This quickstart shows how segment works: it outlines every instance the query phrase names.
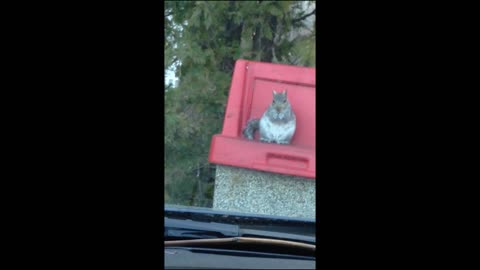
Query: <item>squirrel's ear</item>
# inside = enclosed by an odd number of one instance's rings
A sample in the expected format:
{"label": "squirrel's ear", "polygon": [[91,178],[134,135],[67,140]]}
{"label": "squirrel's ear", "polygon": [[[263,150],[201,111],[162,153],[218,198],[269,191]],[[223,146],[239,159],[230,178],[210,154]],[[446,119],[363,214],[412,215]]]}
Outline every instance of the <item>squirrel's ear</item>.
{"label": "squirrel's ear", "polygon": [[273,89],[273,94],[276,95],[278,93],[274,90]]}
{"label": "squirrel's ear", "polygon": [[286,88],[283,92],[283,94],[287,95],[287,90]]}

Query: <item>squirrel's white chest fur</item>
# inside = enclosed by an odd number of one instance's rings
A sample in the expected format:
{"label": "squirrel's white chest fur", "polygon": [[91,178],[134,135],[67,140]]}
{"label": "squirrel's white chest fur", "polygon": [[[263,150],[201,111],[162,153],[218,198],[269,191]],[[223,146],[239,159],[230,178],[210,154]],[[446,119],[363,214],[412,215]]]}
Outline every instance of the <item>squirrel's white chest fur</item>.
{"label": "squirrel's white chest fur", "polygon": [[277,123],[270,120],[269,117],[261,117],[259,125],[259,130],[261,139],[272,142],[283,143],[289,143],[295,132],[296,127],[296,123],[295,118],[292,120],[285,123]]}

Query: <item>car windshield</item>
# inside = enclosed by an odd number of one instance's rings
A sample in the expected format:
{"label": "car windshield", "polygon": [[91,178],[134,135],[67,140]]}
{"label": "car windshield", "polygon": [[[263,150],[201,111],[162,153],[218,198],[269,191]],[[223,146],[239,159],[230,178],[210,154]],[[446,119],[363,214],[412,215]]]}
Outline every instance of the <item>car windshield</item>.
{"label": "car windshield", "polygon": [[[182,254],[192,256],[208,249],[210,253],[221,250],[238,259],[238,251],[244,255],[253,252],[291,262],[284,265],[296,269],[303,266],[304,261],[315,249],[315,48],[315,1],[165,1],[165,125],[164,188],[166,255]],[[172,261],[170,267],[188,267],[183,259]],[[219,256],[216,267],[226,267]],[[239,244],[249,248],[238,248]]]}

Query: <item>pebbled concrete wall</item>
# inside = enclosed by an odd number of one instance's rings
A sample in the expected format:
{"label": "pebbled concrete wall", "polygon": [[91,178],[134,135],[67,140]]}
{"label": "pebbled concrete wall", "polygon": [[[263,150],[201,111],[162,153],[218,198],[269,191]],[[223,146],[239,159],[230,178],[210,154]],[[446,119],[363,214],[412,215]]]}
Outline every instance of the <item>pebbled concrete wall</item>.
{"label": "pebbled concrete wall", "polygon": [[316,183],[314,179],[277,174],[235,167],[218,165],[216,171],[213,209],[232,211],[292,217],[315,218],[315,206],[316,200],[315,193]]}

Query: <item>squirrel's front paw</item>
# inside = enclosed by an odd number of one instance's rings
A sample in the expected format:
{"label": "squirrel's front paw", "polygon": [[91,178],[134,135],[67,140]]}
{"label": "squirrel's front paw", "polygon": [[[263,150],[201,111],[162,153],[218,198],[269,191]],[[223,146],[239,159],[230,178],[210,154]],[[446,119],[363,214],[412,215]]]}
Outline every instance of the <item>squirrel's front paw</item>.
{"label": "squirrel's front paw", "polygon": [[267,143],[271,143],[271,141],[267,139],[263,138],[260,138],[260,141],[263,142]]}
{"label": "squirrel's front paw", "polygon": [[278,144],[288,144],[291,142],[287,141],[278,141]]}

